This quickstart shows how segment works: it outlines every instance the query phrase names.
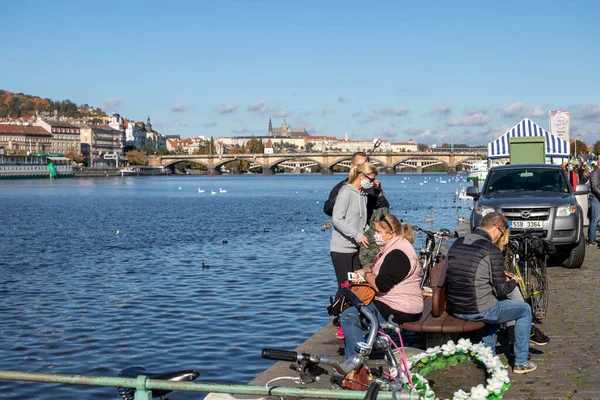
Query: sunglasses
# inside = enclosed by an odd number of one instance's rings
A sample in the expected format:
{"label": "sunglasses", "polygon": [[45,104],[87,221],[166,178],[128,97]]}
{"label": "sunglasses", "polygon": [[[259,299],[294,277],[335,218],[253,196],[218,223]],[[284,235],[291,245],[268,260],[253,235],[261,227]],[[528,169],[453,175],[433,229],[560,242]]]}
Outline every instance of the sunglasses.
{"label": "sunglasses", "polygon": [[376,178],[370,178],[367,174],[363,173],[362,172],[363,176],[364,176],[372,183],[374,182]]}
{"label": "sunglasses", "polygon": [[507,229],[502,230],[501,228],[496,225],[494,226],[500,231],[502,236],[503,236],[506,230]]}
{"label": "sunglasses", "polygon": [[378,221],[383,222],[389,227],[390,231],[394,232],[393,231],[393,229],[390,223],[386,219],[384,214],[383,214],[378,217]]}

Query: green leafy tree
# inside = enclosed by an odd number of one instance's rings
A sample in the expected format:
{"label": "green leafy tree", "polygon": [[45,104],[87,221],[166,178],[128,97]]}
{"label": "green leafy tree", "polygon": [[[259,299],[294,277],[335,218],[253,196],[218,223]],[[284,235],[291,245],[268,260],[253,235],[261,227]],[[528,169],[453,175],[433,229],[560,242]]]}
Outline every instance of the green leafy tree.
{"label": "green leafy tree", "polygon": [[417,144],[417,150],[420,152],[425,152],[429,150],[429,145],[421,143]]}

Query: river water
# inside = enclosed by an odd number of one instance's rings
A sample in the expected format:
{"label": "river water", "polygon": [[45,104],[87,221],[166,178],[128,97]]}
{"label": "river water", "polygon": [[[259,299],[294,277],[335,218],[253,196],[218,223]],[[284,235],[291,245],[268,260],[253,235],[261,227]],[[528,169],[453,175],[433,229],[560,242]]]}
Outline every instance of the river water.
{"label": "river water", "polygon": [[[330,189],[345,176],[300,175],[254,176],[182,177],[0,181],[0,370],[114,376],[123,368],[140,365],[152,371],[198,368],[201,382],[247,383],[273,363],[260,358],[261,347],[293,349],[330,321],[325,309],[336,286],[329,253],[330,232],[320,230],[328,219],[321,209]],[[457,227],[457,205],[462,216],[468,217],[470,203],[456,199],[456,190],[468,185],[463,176],[454,177],[443,174],[401,174],[379,177],[394,214],[407,221],[428,229]],[[40,384],[0,381],[0,399],[116,398],[115,388]],[[199,394],[176,392],[169,399],[199,399]],[[436,210],[434,223],[425,223],[424,218],[431,216],[430,205]],[[423,245],[419,237],[414,247]]]}

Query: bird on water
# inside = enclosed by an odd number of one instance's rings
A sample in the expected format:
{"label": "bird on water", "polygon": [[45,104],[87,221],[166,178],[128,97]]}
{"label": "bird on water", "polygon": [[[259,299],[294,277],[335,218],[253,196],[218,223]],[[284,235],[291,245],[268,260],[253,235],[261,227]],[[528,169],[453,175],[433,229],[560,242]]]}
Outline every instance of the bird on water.
{"label": "bird on water", "polygon": [[431,217],[429,218],[425,218],[425,222],[434,222],[434,210],[432,206],[431,208]]}
{"label": "bird on water", "polygon": [[202,269],[206,269],[210,268],[210,265],[206,264],[203,262],[202,263]]}

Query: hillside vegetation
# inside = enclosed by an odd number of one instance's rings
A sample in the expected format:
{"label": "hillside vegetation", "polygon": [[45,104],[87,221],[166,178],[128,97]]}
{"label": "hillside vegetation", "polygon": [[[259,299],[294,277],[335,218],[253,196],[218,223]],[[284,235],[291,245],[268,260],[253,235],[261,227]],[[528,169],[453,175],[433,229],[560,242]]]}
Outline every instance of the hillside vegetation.
{"label": "hillside vegetation", "polygon": [[59,117],[64,117],[79,118],[87,116],[94,116],[98,117],[107,115],[99,108],[93,108],[86,104],[80,106],[68,100],[55,101],[50,99],[21,93],[14,93],[4,90],[0,90],[0,118],[28,118],[32,116],[37,112],[53,116],[56,110]]}

